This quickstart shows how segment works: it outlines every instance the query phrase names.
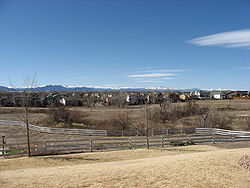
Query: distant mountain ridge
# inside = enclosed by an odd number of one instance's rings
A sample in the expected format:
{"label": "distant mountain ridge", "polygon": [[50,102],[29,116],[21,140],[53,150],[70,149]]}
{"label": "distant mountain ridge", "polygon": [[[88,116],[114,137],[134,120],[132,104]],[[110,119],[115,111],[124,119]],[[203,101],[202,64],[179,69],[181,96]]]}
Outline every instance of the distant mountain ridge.
{"label": "distant mountain ridge", "polygon": [[[71,92],[76,91],[80,92],[87,91],[175,91],[186,92],[197,91],[201,91],[203,90],[198,88],[188,89],[180,89],[162,88],[146,88],[120,87],[114,87],[116,88],[108,87],[67,87],[60,85],[46,85],[44,86],[40,86],[32,89],[33,91],[42,92],[46,91],[57,92],[64,92],[66,91]],[[29,90],[26,88],[11,88],[3,86],[0,86],[0,91],[22,91]]]}

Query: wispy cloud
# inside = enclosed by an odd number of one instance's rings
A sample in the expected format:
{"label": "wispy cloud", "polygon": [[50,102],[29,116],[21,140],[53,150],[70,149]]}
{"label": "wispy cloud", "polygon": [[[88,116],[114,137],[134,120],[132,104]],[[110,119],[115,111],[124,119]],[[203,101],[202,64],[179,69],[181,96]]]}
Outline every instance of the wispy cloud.
{"label": "wispy cloud", "polygon": [[242,70],[250,70],[250,67],[244,67],[242,68],[240,69]]}
{"label": "wispy cloud", "polygon": [[148,73],[144,74],[140,74],[134,75],[129,75],[126,77],[135,78],[143,78],[158,77],[173,76],[177,75],[176,74],[166,73]]}
{"label": "wispy cloud", "polygon": [[243,48],[250,49],[250,29],[245,29],[247,30],[239,30],[227,32],[219,33],[211,35],[201,37],[190,40],[187,42],[201,46],[219,46],[231,48]]}
{"label": "wispy cloud", "polygon": [[142,72],[161,72],[159,73],[168,72],[166,73],[172,72],[170,73],[174,72],[172,73],[182,72],[186,72],[189,70],[181,69],[159,69],[155,70],[147,70]]}
{"label": "wispy cloud", "polygon": [[140,80],[142,81],[138,81],[136,82],[147,83],[159,83],[163,81],[153,80]]}
{"label": "wispy cloud", "polygon": [[169,77],[165,77],[161,79],[170,80],[175,79],[177,78]]}

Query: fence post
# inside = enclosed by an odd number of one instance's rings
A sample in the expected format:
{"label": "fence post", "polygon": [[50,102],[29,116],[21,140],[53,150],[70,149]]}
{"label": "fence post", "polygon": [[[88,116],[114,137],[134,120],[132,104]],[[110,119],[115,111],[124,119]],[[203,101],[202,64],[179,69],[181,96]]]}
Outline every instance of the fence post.
{"label": "fence post", "polygon": [[160,138],[163,140],[161,140],[162,142],[162,148],[164,148],[164,137]]}
{"label": "fence post", "polygon": [[54,152],[53,151],[53,143],[50,143],[50,151]]}
{"label": "fence post", "polygon": [[155,130],[151,129],[152,138],[154,135],[154,131]]}
{"label": "fence post", "polygon": [[215,144],[215,135],[213,133],[212,140],[213,144]]}
{"label": "fence post", "polygon": [[5,146],[4,148],[5,143],[6,145],[5,136],[2,136],[2,155],[4,155],[5,151],[4,153]]}
{"label": "fence post", "polygon": [[132,138],[130,136],[129,141],[129,145],[131,151],[132,148]]}
{"label": "fence post", "polygon": [[47,151],[47,145],[45,140],[44,145],[44,155],[46,155]]}
{"label": "fence post", "polygon": [[192,140],[191,136],[192,135],[188,135],[189,141],[189,143],[190,145]]}
{"label": "fence post", "polygon": [[137,136],[139,136],[139,130],[137,128]]}
{"label": "fence post", "polygon": [[147,134],[146,139],[147,150],[148,148],[149,150],[149,138]]}
{"label": "fence post", "polygon": [[91,138],[90,141],[90,152],[93,152],[93,143]]}
{"label": "fence post", "polygon": [[233,134],[232,138],[232,142],[235,143],[235,138]]}
{"label": "fence post", "polygon": [[122,138],[124,135],[124,133],[122,129]]}

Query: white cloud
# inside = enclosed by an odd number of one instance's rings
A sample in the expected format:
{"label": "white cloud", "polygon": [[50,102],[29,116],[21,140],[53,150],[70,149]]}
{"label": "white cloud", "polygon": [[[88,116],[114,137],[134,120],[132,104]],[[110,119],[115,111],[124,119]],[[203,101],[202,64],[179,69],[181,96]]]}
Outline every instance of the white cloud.
{"label": "white cloud", "polygon": [[162,73],[148,73],[146,74],[140,74],[134,75],[130,75],[127,77],[134,78],[143,78],[154,77],[158,77],[173,76],[177,74]]}
{"label": "white cloud", "polygon": [[169,77],[165,77],[161,79],[170,80],[175,79],[177,78]]}
{"label": "white cloud", "polygon": [[190,43],[195,44],[201,46],[220,46],[232,48],[241,47],[248,49],[249,49],[250,45],[250,29],[245,29],[247,30],[238,30],[229,32],[225,32],[211,35],[206,36],[193,39],[188,41]]}
{"label": "white cloud", "polygon": [[136,82],[149,83],[159,83],[163,81],[148,80],[144,80],[142,81],[138,81]]}
{"label": "white cloud", "polygon": [[156,70],[147,70],[142,72],[185,72],[189,70],[179,69],[158,69]]}

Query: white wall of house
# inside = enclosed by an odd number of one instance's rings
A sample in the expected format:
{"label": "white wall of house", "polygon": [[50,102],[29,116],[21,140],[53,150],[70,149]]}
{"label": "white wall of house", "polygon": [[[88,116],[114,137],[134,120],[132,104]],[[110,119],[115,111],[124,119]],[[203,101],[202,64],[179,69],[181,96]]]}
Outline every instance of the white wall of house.
{"label": "white wall of house", "polygon": [[213,97],[215,99],[223,99],[224,97],[224,95],[222,94],[214,94]]}
{"label": "white wall of house", "polygon": [[62,100],[61,98],[59,102],[64,105],[66,105],[66,101],[63,97]]}

